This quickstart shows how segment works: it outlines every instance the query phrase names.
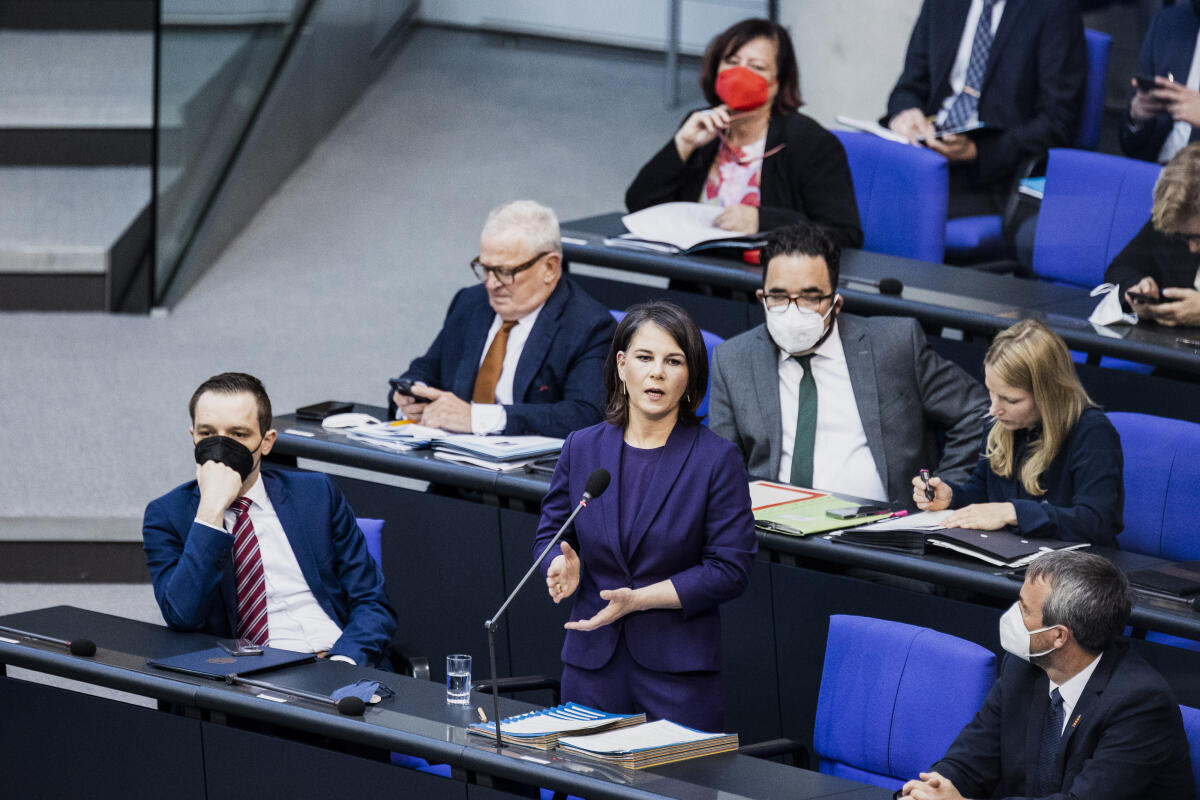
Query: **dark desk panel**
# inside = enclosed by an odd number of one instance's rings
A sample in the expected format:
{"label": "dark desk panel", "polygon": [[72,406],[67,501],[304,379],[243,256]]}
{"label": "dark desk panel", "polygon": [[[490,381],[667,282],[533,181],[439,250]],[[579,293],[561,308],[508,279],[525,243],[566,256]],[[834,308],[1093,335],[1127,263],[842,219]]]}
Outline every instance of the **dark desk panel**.
{"label": "dark desk panel", "polygon": [[[1098,331],[1086,319],[1097,303],[1086,290],[856,250],[845,250],[841,265],[842,287],[846,310],[857,314],[912,316],[927,324],[945,326],[987,336],[1025,317],[1040,318],[1057,331],[1073,349],[1169,368],[1182,373],[1200,374],[1200,349],[1177,339],[1200,340],[1200,329],[1169,329],[1154,325]],[[667,255],[604,245],[604,238],[624,231],[619,214],[608,214],[563,223],[564,257],[570,262],[595,265],[753,294],[762,282],[758,269],[734,260],[698,255]],[[882,295],[869,284],[886,277],[897,278],[905,285],[900,296]]]}
{"label": "dark desk panel", "polygon": [[[464,726],[474,717],[474,707],[491,699],[477,694],[468,708],[446,706],[443,685],[323,660],[270,673],[271,684],[322,693],[364,677],[386,681],[397,693],[357,719],[305,701],[274,702],[256,696],[260,691],[147,667],[145,653],[186,652],[196,647],[196,636],[177,634],[160,627],[66,606],[0,617],[0,623],[53,636],[86,630],[101,646],[94,659],[74,658],[58,647],[0,642],[0,662],[118,689],[140,684],[144,696],[170,699],[191,693],[191,709],[272,728],[269,736],[207,723],[198,731],[196,721],[133,708],[131,719],[159,723],[152,746],[128,734],[135,729],[104,725],[102,738],[75,718],[89,709],[121,715],[127,707],[76,693],[5,678],[0,680],[0,692],[18,699],[6,705],[1,737],[39,730],[37,719],[55,721],[45,729],[62,740],[68,752],[95,744],[69,735],[73,730],[87,731],[89,739],[105,738],[117,764],[124,753],[145,760],[164,748],[164,764],[175,767],[176,777],[202,787],[197,770],[204,767],[211,797],[223,797],[242,780],[268,787],[291,786],[300,794],[344,793],[346,786],[366,786],[383,791],[411,789],[421,797],[427,777],[298,741],[285,734],[294,732],[370,748],[399,751],[450,764],[470,780],[487,782],[500,791],[471,792],[471,797],[504,797],[506,783],[546,787],[600,800],[671,797],[699,800],[778,797],[778,787],[785,781],[794,796],[888,798],[889,792],[793,768],[785,780],[778,765],[734,754],[709,758],[703,768],[632,771],[581,758],[509,747],[499,752],[484,739],[468,735]],[[438,796],[461,797],[464,783],[446,781],[433,785]],[[502,698],[501,711],[505,716],[531,709],[529,705]],[[62,713],[50,716],[41,711],[43,702],[62,703]],[[111,650],[106,645],[119,641],[132,646],[130,653]],[[245,776],[262,759],[264,775]],[[183,690],[163,691],[167,682],[183,684]],[[79,791],[72,794],[95,797],[97,792]]]}

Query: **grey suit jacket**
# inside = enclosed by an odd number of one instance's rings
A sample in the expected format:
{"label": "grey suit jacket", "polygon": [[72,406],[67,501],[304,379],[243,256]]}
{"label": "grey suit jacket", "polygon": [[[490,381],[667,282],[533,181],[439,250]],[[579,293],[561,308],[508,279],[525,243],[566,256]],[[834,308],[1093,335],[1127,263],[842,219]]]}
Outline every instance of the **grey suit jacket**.
{"label": "grey suit jacket", "polygon": [[[855,398],[869,448],[889,499],[911,507],[911,478],[923,467],[930,467],[937,475],[954,482],[966,477],[975,463],[988,402],[985,389],[962,369],[933,352],[915,319],[891,317],[864,318],[843,313],[836,318]],[[712,357],[709,428],[738,445],[752,477],[777,480],[781,450],[781,423],[777,350],[764,324],[718,345]]]}

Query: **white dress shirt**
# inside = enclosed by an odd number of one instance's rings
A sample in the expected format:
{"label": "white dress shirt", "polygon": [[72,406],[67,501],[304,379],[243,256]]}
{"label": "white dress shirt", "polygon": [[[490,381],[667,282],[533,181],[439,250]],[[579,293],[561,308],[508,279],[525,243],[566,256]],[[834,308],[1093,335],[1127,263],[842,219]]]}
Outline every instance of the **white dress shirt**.
{"label": "white dress shirt", "polygon": [[[1158,159],[1159,163],[1165,163],[1181,150],[1188,145],[1192,131],[1192,127],[1189,123],[1182,121],[1176,121],[1173,126],[1159,153]],[[1200,34],[1199,32],[1186,83],[1187,88],[1194,90],[1200,90]]]}
{"label": "white dress shirt", "polygon": [[[260,475],[245,496],[251,500],[249,514],[259,545],[259,551],[264,572],[269,634],[268,646],[294,651],[318,653],[329,650],[341,635],[342,631],[317,602],[303,574],[278,517],[266,492]],[[232,509],[227,509],[224,516],[225,532],[232,532],[238,514]],[[349,657],[337,655],[330,658],[355,663]]]}
{"label": "white dress shirt", "polygon": [[[836,321],[831,333],[815,351],[810,364],[817,390],[818,408],[813,461],[813,487],[886,503],[887,495],[869,448],[855,398]],[[785,483],[790,482],[792,458],[799,404],[798,389],[805,370],[800,363],[785,353],[779,352],[779,388],[782,429],[781,452],[778,479]]]}
{"label": "white dress shirt", "polygon": [[[935,120],[937,125],[942,125],[956,98],[963,90],[977,26],[982,10],[983,0],[973,0],[968,13],[956,57],[951,70],[949,78],[951,93],[945,100]],[[1007,0],[996,0],[992,10],[992,33],[994,37],[999,25]],[[978,122],[978,114],[976,110],[967,118],[967,124],[972,125]]]}
{"label": "white dress shirt", "polygon": [[1058,689],[1063,702],[1063,727],[1061,731],[1065,732],[1067,725],[1073,721],[1073,711],[1079,700],[1091,676],[1094,672],[1103,654],[1096,657],[1088,666],[1060,686],[1050,680],[1048,692],[1052,693],[1054,689]]}

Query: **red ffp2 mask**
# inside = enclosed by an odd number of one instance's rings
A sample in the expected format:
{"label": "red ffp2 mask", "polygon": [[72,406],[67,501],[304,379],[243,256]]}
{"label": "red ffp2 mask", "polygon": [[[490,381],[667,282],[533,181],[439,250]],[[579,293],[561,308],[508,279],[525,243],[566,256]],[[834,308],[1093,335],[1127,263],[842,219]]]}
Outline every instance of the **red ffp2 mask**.
{"label": "red ffp2 mask", "polygon": [[770,85],[766,78],[746,67],[738,65],[722,70],[717,75],[714,88],[718,97],[733,111],[748,111],[764,105],[768,99]]}

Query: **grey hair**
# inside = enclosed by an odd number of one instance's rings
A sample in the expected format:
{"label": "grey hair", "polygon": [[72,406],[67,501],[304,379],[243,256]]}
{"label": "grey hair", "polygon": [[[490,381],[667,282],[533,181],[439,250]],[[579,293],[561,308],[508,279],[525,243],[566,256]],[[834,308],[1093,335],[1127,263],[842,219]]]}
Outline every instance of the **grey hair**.
{"label": "grey hair", "polygon": [[558,220],[553,210],[535,201],[529,200],[519,200],[506,203],[496,207],[489,212],[482,231],[482,236],[519,232],[524,235],[533,252],[552,252],[562,254],[561,238]]}
{"label": "grey hair", "polygon": [[1026,580],[1045,579],[1050,583],[1050,591],[1042,610],[1043,626],[1062,625],[1069,628],[1080,647],[1092,653],[1099,653],[1112,643],[1124,629],[1132,608],[1132,594],[1127,578],[1112,562],[1098,555],[1074,550],[1047,553],[1036,558],[1026,569]]}

